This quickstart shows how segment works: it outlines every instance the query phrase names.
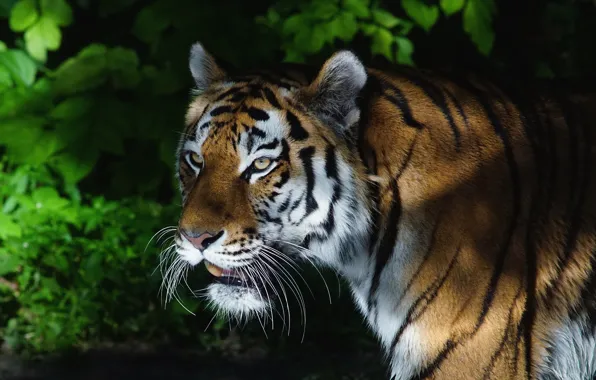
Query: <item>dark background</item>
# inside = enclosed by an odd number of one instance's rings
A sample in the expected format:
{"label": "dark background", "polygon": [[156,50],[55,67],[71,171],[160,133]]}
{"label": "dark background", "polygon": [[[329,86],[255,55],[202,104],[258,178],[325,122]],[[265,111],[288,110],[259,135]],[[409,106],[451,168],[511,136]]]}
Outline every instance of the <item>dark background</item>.
{"label": "dark background", "polygon": [[[304,285],[308,319],[304,341],[298,310],[294,308],[290,335],[281,329],[281,320],[265,334],[256,320],[240,327],[217,318],[210,323],[213,314],[182,285],[179,290],[181,301],[163,305],[160,293],[159,253],[168,247],[169,233],[150,238],[163,227],[175,225],[181,206],[173,173],[175,143],[181,130],[192,81],[186,66],[190,44],[199,40],[217,58],[240,69],[270,66],[285,60],[319,65],[338,48],[351,48],[369,65],[396,70],[402,64],[440,70],[474,72],[505,80],[554,79],[593,80],[596,64],[596,3],[590,0],[499,1],[495,0],[414,0],[392,1],[346,0],[210,1],[188,0],[0,0],[0,323],[0,377],[103,379],[107,378],[314,379],[373,379],[386,377],[381,351],[351,302],[349,291],[333,273],[324,272],[334,302],[330,306],[325,285],[316,272],[306,266],[303,273],[314,293],[313,298]],[[208,278],[202,267],[190,274],[190,287],[198,291]]]}

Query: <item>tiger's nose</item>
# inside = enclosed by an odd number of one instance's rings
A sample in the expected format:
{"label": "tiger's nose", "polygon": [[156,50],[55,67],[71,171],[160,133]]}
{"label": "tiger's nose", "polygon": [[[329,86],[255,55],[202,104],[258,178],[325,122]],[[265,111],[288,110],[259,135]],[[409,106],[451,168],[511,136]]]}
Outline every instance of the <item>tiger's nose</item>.
{"label": "tiger's nose", "polygon": [[216,241],[223,235],[224,231],[221,231],[214,235],[207,232],[200,233],[196,233],[182,229],[180,230],[181,234],[196,248],[201,251],[205,250],[208,247]]}

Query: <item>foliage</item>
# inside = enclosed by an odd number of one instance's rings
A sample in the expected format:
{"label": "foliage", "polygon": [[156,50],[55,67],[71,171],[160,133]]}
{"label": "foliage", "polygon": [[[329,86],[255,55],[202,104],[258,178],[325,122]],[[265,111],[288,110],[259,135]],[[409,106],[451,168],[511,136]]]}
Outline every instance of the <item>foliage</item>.
{"label": "foliage", "polygon": [[10,347],[45,351],[72,346],[73,342],[92,340],[108,329],[112,334],[125,336],[143,331],[150,334],[156,316],[175,326],[176,314],[161,316],[150,310],[158,307],[158,301],[149,289],[156,286],[160,278],[150,275],[156,264],[143,250],[150,238],[150,231],[160,228],[166,215],[171,214],[173,210],[150,201],[139,199],[127,199],[119,202],[109,201],[100,196],[90,198],[86,203],[73,187],[69,196],[48,170],[40,170],[26,164],[12,167],[4,161],[3,169],[11,174],[3,174],[0,195],[3,205],[0,221],[2,244],[0,248],[0,301],[3,305],[2,336]]}
{"label": "foliage", "polygon": [[[0,339],[10,348],[34,352],[81,346],[104,340],[158,339],[192,336],[206,348],[221,340],[222,321],[216,321],[205,334],[202,330],[208,320],[199,322],[176,303],[164,310],[158,297],[160,274],[151,275],[158,262],[156,247],[144,248],[158,229],[176,223],[179,204],[173,172],[175,146],[182,125],[191,83],[187,68],[187,52],[191,43],[200,39],[217,58],[241,66],[260,66],[278,61],[317,62],[339,47],[353,47],[360,55],[406,65],[437,60],[433,53],[424,61],[420,46],[443,45],[445,26],[455,42],[460,34],[471,44],[473,57],[493,57],[498,35],[494,24],[502,16],[495,0],[402,0],[398,2],[367,0],[299,0],[210,2],[157,0],[0,0],[0,20],[10,32],[6,41],[0,41],[0,249]],[[581,67],[593,67],[593,62],[578,53],[556,57],[546,47],[561,45],[580,34],[579,13],[565,0],[550,0],[542,18],[561,25],[561,32],[552,37],[531,63],[543,75],[568,74]],[[184,300],[191,310],[203,310],[197,300]],[[448,46],[455,51],[457,41]],[[502,63],[502,55],[492,59]]]}
{"label": "foliage", "polygon": [[428,5],[424,0],[401,0],[402,7],[408,17],[400,17],[383,8],[383,4],[366,0],[311,0],[306,2],[298,1],[292,3],[282,2],[270,8],[265,16],[260,18],[259,21],[277,30],[284,40],[285,60],[290,61],[303,62],[307,55],[320,51],[325,44],[333,45],[336,39],[349,43],[359,31],[370,39],[372,53],[382,55],[390,61],[406,65],[414,65],[412,58],[414,47],[408,35],[416,25],[428,33],[439,19],[441,12],[446,18],[463,11],[463,26],[481,53],[486,55],[490,53],[494,38],[492,23],[495,7],[493,0],[442,0],[437,4]]}

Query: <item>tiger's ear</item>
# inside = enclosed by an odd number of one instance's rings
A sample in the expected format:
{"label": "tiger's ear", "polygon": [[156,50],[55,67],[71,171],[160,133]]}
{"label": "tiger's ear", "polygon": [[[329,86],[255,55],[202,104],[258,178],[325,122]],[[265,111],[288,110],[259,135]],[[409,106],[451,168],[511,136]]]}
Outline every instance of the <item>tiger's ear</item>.
{"label": "tiger's ear", "polygon": [[339,123],[343,132],[359,120],[360,112],[357,107],[357,99],[360,92],[367,82],[367,73],[365,67],[355,54],[349,51],[340,51],[331,56],[324,64],[315,79],[301,94],[307,106],[324,120]]}
{"label": "tiger's ear", "polygon": [[223,80],[226,76],[225,72],[219,67],[212,56],[203,48],[202,44],[198,43],[193,44],[190,51],[189,64],[190,71],[196,84],[196,88],[198,92],[203,92],[214,82]]}

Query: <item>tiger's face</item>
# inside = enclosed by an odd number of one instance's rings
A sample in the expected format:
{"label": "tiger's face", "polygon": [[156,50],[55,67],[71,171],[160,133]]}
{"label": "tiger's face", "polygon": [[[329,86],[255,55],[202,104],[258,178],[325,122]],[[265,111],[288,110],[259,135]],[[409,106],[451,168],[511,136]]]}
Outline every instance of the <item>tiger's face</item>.
{"label": "tiger's face", "polygon": [[[227,77],[201,45],[195,44],[191,51],[190,68],[196,83],[198,95],[192,102],[187,113],[187,128],[180,141],[177,158],[178,175],[183,202],[183,208],[176,235],[177,263],[186,267],[204,262],[214,279],[206,289],[206,296],[215,306],[229,313],[245,316],[266,311],[271,305],[281,280],[289,272],[286,266],[291,260],[302,257],[332,264],[341,259],[338,250],[344,241],[359,232],[354,223],[366,224],[366,215],[356,204],[366,204],[360,190],[361,174],[355,169],[354,153],[347,143],[348,131],[358,120],[355,98],[366,80],[366,72],[358,60],[349,52],[340,53],[329,60],[313,82],[304,84],[290,80],[266,80],[261,77],[250,77],[239,80]],[[179,275],[182,270],[171,270]]]}

